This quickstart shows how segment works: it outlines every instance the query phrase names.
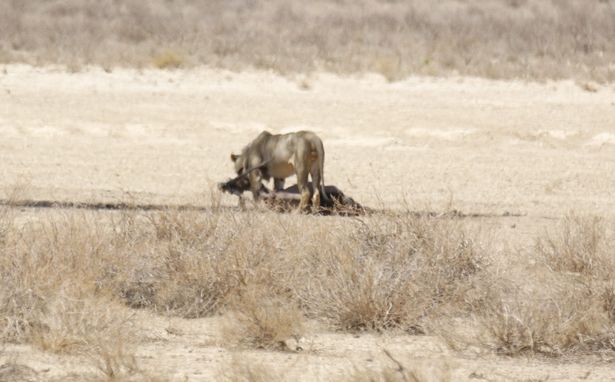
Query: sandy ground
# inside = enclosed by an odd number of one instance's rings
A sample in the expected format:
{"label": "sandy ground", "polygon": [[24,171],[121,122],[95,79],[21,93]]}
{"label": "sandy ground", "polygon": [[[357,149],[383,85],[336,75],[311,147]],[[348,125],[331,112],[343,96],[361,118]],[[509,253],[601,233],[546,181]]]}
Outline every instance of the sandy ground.
{"label": "sandy ground", "polygon": [[[148,322],[144,338],[137,351],[139,369],[146,370],[152,377],[165,376],[177,381],[208,381],[217,380],[248,365],[255,370],[264,369],[272,376],[291,381],[351,381],[350,376],[365,374],[366,370],[396,369],[397,365],[384,354],[385,349],[423,382],[454,381],[601,381],[615,381],[615,367],[610,363],[596,360],[556,361],[517,358],[511,359],[486,355],[458,354],[449,349],[443,341],[436,337],[373,334],[353,335],[320,332],[300,341],[302,351],[296,353],[230,349],[220,341],[218,332],[223,320],[219,318],[209,318],[188,320],[155,316],[145,312],[139,312],[141,322]],[[80,356],[60,356],[33,349],[29,346],[11,345],[5,350],[14,362],[30,367],[39,373],[39,379],[60,379],[66,375],[96,371]]]}
{"label": "sandy ground", "polygon": [[615,202],[612,191],[615,180],[615,90],[606,86],[591,94],[571,82],[532,84],[461,78],[447,79],[414,78],[389,85],[380,77],[340,78],[324,74],[290,80],[266,73],[231,73],[206,70],[178,71],[90,71],[75,73],[10,65],[0,70],[0,144],[2,188],[23,182],[29,186],[30,197],[79,200],[120,199],[128,193],[142,200],[179,203],[210,189],[213,184],[232,175],[229,153],[240,149],[264,128],[276,133],[310,128],[322,136],[326,147],[325,177],[328,184],[335,184],[364,204],[398,208],[404,199],[413,207],[452,205],[466,212],[508,212],[542,216],[557,216],[569,209],[615,214]]}
{"label": "sandy ground", "polygon": [[[610,219],[615,217],[615,87],[605,85],[590,93],[573,82],[544,83],[503,82],[469,78],[414,78],[390,84],[378,75],[342,78],[325,73],[287,78],[264,72],[235,73],[204,69],[182,71],[118,70],[108,73],[96,68],[73,74],[59,69],[13,65],[0,68],[0,191],[6,195],[17,188],[22,199],[70,201],[137,201],[141,203],[186,203],[206,199],[217,183],[233,175],[229,154],[238,151],[264,128],[277,133],[309,128],[322,136],[326,148],[325,179],[365,205],[377,208],[440,211],[456,209],[466,213],[492,215],[482,220],[495,228],[504,245],[509,242],[518,243],[569,211],[600,214]],[[615,380],[615,368],[598,360],[573,362],[514,359],[456,354],[437,338],[424,337],[363,335],[358,337],[315,331],[301,353],[240,352],[240,356],[284,371],[285,380],[336,380],[357,368],[393,366],[381,349],[391,349],[411,362],[430,380],[442,380],[448,372],[453,380]],[[187,381],[211,380],[220,368],[228,367],[234,353],[216,341],[218,318],[187,320],[160,318],[140,311],[151,338],[138,347],[138,361],[142,367]],[[38,352],[27,346],[10,346],[7,351],[18,360],[51,377],[79,368],[80,360]],[[223,204],[235,205],[233,197],[223,197]]]}

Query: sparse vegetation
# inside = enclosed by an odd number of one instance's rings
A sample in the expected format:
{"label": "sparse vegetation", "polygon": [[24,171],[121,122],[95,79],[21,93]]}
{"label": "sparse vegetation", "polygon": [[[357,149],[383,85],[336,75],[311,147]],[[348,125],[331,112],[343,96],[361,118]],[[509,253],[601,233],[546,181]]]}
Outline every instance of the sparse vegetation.
{"label": "sparse vegetation", "polygon": [[503,282],[492,280],[482,288],[486,294],[473,305],[473,314],[484,331],[481,341],[497,352],[509,355],[516,355],[520,353],[541,353],[554,356],[572,352],[592,353],[591,352],[615,351],[615,322],[613,318],[613,288],[612,279],[615,272],[615,264],[609,244],[611,240],[603,221],[599,218],[568,215],[562,221],[558,229],[538,238],[533,255],[543,262],[531,270],[527,269],[524,280]]}
{"label": "sparse vegetation", "polygon": [[295,350],[287,347],[286,342],[290,338],[298,339],[304,334],[304,322],[302,313],[293,301],[283,297],[277,296],[270,290],[266,290],[261,286],[248,286],[238,295],[234,298],[230,305],[231,311],[231,319],[225,329],[225,335],[234,343],[255,348],[282,350]]}
{"label": "sparse vegetation", "polygon": [[[615,359],[615,260],[613,220],[606,211],[602,217],[570,214],[529,239],[539,214],[552,217],[562,205],[610,209],[608,177],[592,182],[612,169],[608,157],[612,100],[608,98],[615,78],[615,0],[362,0],[272,1],[204,0],[0,0],[0,64],[54,65],[44,70],[7,65],[0,69],[5,80],[0,90],[7,107],[0,120],[7,141],[4,145],[6,182],[21,178],[33,180],[35,197],[76,200],[48,209],[10,206],[24,192],[17,188],[0,203],[0,381],[167,381],[172,361],[156,370],[156,354],[174,345],[188,350],[168,357],[187,360],[205,380],[224,361],[217,379],[236,381],[273,381],[311,373],[303,362],[339,362],[325,380],[386,381],[453,380],[447,349],[437,349],[442,342],[500,361],[497,355],[520,358],[549,357],[555,361]],[[77,200],[114,199],[116,186],[130,191],[133,204],[183,201],[212,176],[221,147],[210,147],[211,139],[233,141],[257,129],[311,128],[318,126],[334,142],[332,159],[365,157],[367,163],[346,174],[334,173],[331,179],[380,201],[381,192],[419,192],[416,203],[441,201],[450,192],[449,214],[385,212],[351,218],[280,214],[262,210],[222,208],[216,194],[205,209],[91,211],[77,208]],[[411,75],[462,76],[528,80],[573,79],[565,84],[511,86],[483,81],[419,79],[389,86]],[[582,149],[569,173],[541,178],[545,170],[527,173],[514,168],[539,161],[550,164],[576,148]],[[433,368],[401,353],[374,354],[381,342],[399,347],[424,340],[434,345],[426,357],[439,359]],[[139,69],[184,70],[202,65],[234,71],[265,70],[288,77],[297,88],[287,89],[288,80],[261,86],[275,77],[265,73],[241,75],[211,69],[188,76]],[[489,225],[523,240],[520,250],[498,237],[495,243],[476,232]],[[82,364],[75,373],[37,364],[69,359]],[[383,78],[340,81],[322,71],[342,76],[374,72]],[[453,193],[465,186],[458,208],[475,210],[476,216],[453,211]],[[203,165],[209,168],[186,185],[176,180]],[[371,179],[389,169],[389,159],[403,164],[373,185]],[[143,169],[173,162],[154,179]],[[281,359],[292,360],[300,371],[270,365]],[[493,158],[513,164],[501,178]],[[583,173],[587,163],[599,163],[600,171]],[[126,105],[138,97],[145,97],[130,113]],[[511,186],[516,175],[526,180],[524,187]],[[490,379],[481,372],[468,371],[469,378]],[[432,181],[418,186],[415,180],[433,174]],[[340,95],[355,92],[359,96],[338,102]],[[409,167],[405,162],[418,157],[429,158]],[[203,80],[208,88],[183,87]],[[369,150],[376,152],[381,163],[366,157]],[[544,182],[546,198],[534,196]],[[491,155],[511,147],[511,156]],[[579,199],[577,194],[594,188],[598,190]],[[354,181],[359,172],[371,181]],[[88,68],[97,65],[112,76]],[[570,92],[570,82],[584,91]],[[353,163],[344,159],[331,168]],[[125,155],[135,143],[135,155]]]}
{"label": "sparse vegetation", "polygon": [[[538,238],[533,255],[540,261],[534,270],[516,270],[495,281],[484,251],[462,224],[445,218],[386,215],[366,217],[362,221],[250,212],[240,213],[216,208],[204,213],[171,210],[158,212],[66,212],[36,223],[10,224],[0,250],[0,328],[3,342],[28,343],[47,352],[87,355],[95,375],[114,381],[121,376],[135,381],[141,376],[132,351],[138,342],[129,308],[145,308],[162,314],[193,318],[223,313],[228,319],[221,334],[228,345],[252,348],[286,350],[286,341],[305,335],[304,316],[343,332],[401,330],[411,333],[425,333],[456,336],[456,340],[505,355],[542,354],[553,356],[615,351],[615,289],[611,280],[614,273],[604,223],[597,218],[565,217],[559,230]],[[448,319],[466,323],[462,333],[445,326]],[[400,373],[385,371],[374,380],[387,380]],[[261,372],[245,369],[249,381]]]}
{"label": "sparse vegetation", "polygon": [[400,328],[413,333],[424,333],[423,320],[444,304],[457,304],[470,284],[471,279],[481,268],[483,261],[479,248],[468,239],[459,225],[441,220],[403,217],[393,219],[384,217],[371,219],[369,224],[362,225],[350,233],[340,232],[329,240],[337,245],[324,245],[311,249],[312,253],[304,259],[303,287],[296,291],[308,313],[314,317],[326,318],[338,329],[354,331]]}
{"label": "sparse vegetation", "polygon": [[[613,285],[609,283],[614,270],[603,227],[598,219],[565,218],[561,232],[538,239],[536,249],[546,264],[539,272],[521,276],[525,284],[492,280],[483,251],[460,224],[443,219],[405,216],[372,216],[359,223],[309,217],[297,220],[287,215],[217,211],[205,213],[168,211],[148,213],[128,212],[105,219],[95,213],[68,213],[47,221],[11,228],[1,248],[0,269],[2,276],[2,337],[4,341],[29,342],[44,350],[63,353],[87,352],[124,354],[130,340],[128,307],[147,308],[160,313],[189,317],[230,314],[226,335],[231,342],[258,348],[284,348],[284,340],[303,335],[303,315],[319,320],[338,330],[351,331],[400,329],[412,333],[438,333],[436,322],[443,316],[462,318],[472,316],[477,329],[483,331],[482,344],[504,354],[531,352],[555,355],[570,352],[615,349]],[[110,343],[120,330],[127,344]],[[105,362],[101,369],[117,369],[113,362]]]}
{"label": "sparse vegetation", "polygon": [[480,340],[476,341],[498,353],[507,355],[532,354],[542,354],[550,356],[556,356],[578,352],[587,354],[593,352],[615,350],[615,327],[604,306],[603,297],[581,287],[570,281],[563,281],[557,284],[550,284],[540,295],[536,296],[536,291],[530,292],[516,289],[504,291],[497,290],[479,306],[475,306],[474,313],[480,328],[484,331]]}
{"label": "sparse vegetation", "polygon": [[121,1],[30,0],[26,1],[5,1],[0,4],[0,58],[3,62],[58,63],[78,71],[83,65],[126,66],[172,68],[182,65],[207,65],[235,70],[252,67],[272,70],[285,74],[325,70],[340,73],[378,72],[391,82],[412,74],[443,75],[457,74],[485,76],[491,78],[519,78],[536,80],[566,78],[602,83],[614,81],[615,39],[615,7],[612,1],[563,0],[547,2],[539,0],[444,1],[434,2],[426,0],[402,1],[363,0],[350,2],[328,1],[309,2],[265,1],[246,2],[232,1],[149,1],[127,0]]}
{"label": "sparse vegetation", "polygon": [[612,255],[613,251],[609,245],[612,239],[607,233],[604,221],[598,217],[588,217],[573,215],[567,215],[561,222],[558,232],[547,234],[536,241],[536,250],[541,256],[548,267],[557,272],[568,272],[591,278],[597,277],[608,278],[612,277],[615,270],[615,260]]}

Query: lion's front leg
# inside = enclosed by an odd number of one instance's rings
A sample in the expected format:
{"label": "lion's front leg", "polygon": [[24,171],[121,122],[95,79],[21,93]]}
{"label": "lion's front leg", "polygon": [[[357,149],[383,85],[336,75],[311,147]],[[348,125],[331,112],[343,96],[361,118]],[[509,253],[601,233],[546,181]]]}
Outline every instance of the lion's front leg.
{"label": "lion's front leg", "polygon": [[307,210],[309,204],[310,198],[310,194],[309,189],[305,188],[306,189],[300,190],[300,195],[301,195],[300,199],[300,203],[298,207],[298,211],[302,212]]}
{"label": "lion's front leg", "polygon": [[261,172],[259,169],[255,169],[249,174],[250,186],[251,191],[253,196],[253,200],[257,203],[260,199],[260,196],[262,176]]}

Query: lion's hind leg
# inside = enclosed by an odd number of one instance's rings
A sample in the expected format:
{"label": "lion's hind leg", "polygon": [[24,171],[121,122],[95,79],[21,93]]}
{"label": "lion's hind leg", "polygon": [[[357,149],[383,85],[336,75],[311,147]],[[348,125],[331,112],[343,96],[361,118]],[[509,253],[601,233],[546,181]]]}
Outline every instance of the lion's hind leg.
{"label": "lion's hind leg", "polygon": [[297,179],[297,184],[299,192],[301,195],[300,202],[298,210],[302,212],[306,210],[308,206],[310,199],[310,191],[308,185],[308,178],[309,172],[306,164],[304,160],[303,163],[296,163],[295,167]]}
{"label": "lion's hind leg", "polygon": [[307,181],[308,175],[306,170],[304,177],[297,174],[298,183],[297,183],[300,194],[301,195],[298,210],[302,212],[306,210],[309,204],[310,198],[310,191],[307,185]]}
{"label": "lion's hind leg", "polygon": [[321,205],[321,199],[320,184],[322,180],[319,166],[317,161],[314,161],[311,166],[311,170],[310,171],[313,189],[312,202],[312,209],[319,209]]}
{"label": "lion's hind leg", "polygon": [[262,186],[261,179],[262,181],[262,175],[260,170],[259,169],[255,169],[249,174],[250,188],[250,189],[252,193],[254,202],[257,203],[260,201],[260,194]]}

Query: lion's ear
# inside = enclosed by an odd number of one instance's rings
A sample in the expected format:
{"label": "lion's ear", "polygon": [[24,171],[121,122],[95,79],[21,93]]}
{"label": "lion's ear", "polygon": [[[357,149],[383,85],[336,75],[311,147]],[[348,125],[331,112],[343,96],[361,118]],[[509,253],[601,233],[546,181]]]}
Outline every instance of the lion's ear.
{"label": "lion's ear", "polygon": [[235,162],[239,157],[240,156],[232,153],[231,152],[230,158],[232,162]]}

